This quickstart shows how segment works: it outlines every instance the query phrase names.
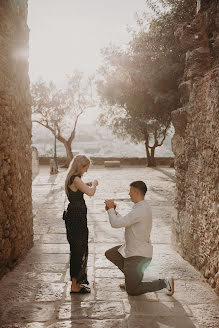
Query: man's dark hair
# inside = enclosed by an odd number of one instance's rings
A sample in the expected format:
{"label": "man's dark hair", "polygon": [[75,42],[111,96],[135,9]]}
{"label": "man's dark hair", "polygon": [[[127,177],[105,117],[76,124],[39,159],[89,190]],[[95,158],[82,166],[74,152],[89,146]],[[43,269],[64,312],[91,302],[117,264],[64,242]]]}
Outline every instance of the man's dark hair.
{"label": "man's dark hair", "polygon": [[145,183],[142,181],[135,181],[131,183],[130,186],[135,188],[139,190],[143,196],[144,195],[145,195],[147,191],[147,187]]}

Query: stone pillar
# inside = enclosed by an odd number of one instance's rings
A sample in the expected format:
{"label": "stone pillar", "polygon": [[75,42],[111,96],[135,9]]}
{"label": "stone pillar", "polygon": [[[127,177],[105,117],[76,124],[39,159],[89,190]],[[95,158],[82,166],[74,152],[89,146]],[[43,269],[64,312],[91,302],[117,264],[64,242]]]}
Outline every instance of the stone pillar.
{"label": "stone pillar", "polygon": [[38,152],[36,147],[32,146],[32,180],[34,180],[34,179],[39,172],[39,159]]}
{"label": "stone pillar", "polygon": [[33,239],[32,200],[31,188],[32,178],[32,170],[31,163],[32,159],[31,142],[31,113],[29,87],[28,66],[28,53],[29,31],[27,24],[27,0],[2,0],[0,3],[0,277],[13,267],[26,253],[31,248]]}
{"label": "stone pillar", "polygon": [[218,114],[219,86],[219,33],[218,0],[203,1],[193,22],[180,25],[175,34],[177,39],[183,47],[187,48],[184,76],[183,82],[179,86],[182,107],[173,112],[172,118],[175,129],[175,134],[172,140],[172,146],[175,157],[175,164],[177,181],[176,196],[176,214],[173,220],[173,235],[175,244],[183,257],[184,257],[200,270],[213,288],[219,293],[219,231],[218,188],[219,140],[218,136],[219,126]]}

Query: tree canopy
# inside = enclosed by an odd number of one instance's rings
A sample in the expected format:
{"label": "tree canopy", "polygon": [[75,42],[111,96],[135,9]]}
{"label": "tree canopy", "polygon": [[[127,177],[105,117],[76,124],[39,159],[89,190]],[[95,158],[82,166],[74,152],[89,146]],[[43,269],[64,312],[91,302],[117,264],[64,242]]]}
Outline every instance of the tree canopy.
{"label": "tree canopy", "polygon": [[183,74],[185,51],[179,47],[175,40],[174,35],[177,24],[189,13],[185,11],[185,2],[190,2],[189,0],[183,1],[179,1],[161,0],[160,2],[147,0],[146,2],[153,11],[154,15],[151,19],[149,26],[144,27],[144,14],[139,21],[140,28],[137,32],[132,30],[132,39],[128,46],[124,49],[111,45],[102,51],[104,62],[99,72],[100,76],[97,85],[102,111],[100,118],[101,124],[109,125],[119,137],[129,136],[135,142],[140,142],[144,141],[149,165],[155,165],[154,154],[156,147],[162,145],[171,122],[171,112],[178,107],[179,103],[178,90],[178,86]]}
{"label": "tree canopy", "polygon": [[72,74],[67,77],[67,88],[59,90],[53,82],[46,83],[45,81],[39,80],[32,84],[31,88],[33,121],[41,125],[50,130],[57,139],[64,144],[67,156],[67,166],[73,157],[71,149],[71,144],[75,137],[78,120],[85,110],[94,106],[94,103],[92,99],[92,77],[85,80],[82,73],[75,70]]}

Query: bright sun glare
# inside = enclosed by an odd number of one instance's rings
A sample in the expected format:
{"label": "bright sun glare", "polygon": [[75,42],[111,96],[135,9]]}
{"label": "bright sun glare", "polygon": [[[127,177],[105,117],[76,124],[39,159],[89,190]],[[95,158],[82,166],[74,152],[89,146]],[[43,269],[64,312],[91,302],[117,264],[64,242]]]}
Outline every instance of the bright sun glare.
{"label": "bright sun glare", "polygon": [[111,42],[121,45],[128,42],[130,37],[127,31],[127,25],[131,26],[136,25],[136,12],[141,12],[145,7],[144,0],[80,0],[29,0],[29,5],[28,24],[30,28],[30,76],[31,80],[35,80],[40,76],[46,80],[53,80],[61,86],[65,80],[65,76],[75,69],[82,71],[86,74],[94,73],[100,64],[101,60],[100,50]]}

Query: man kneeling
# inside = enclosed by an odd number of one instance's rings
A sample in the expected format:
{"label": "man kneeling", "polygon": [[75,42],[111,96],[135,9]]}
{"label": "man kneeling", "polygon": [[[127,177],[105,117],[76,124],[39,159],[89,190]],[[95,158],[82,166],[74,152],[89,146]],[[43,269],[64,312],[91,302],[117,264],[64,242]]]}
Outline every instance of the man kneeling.
{"label": "man kneeling", "polygon": [[153,248],[150,241],[150,236],[152,225],[152,214],[150,206],[145,199],[145,195],[147,191],[147,185],[142,181],[135,181],[130,184],[130,189],[129,193],[131,200],[134,204],[133,208],[126,216],[122,216],[117,213],[115,209],[116,207],[113,200],[105,200],[106,209],[108,213],[110,223],[113,228],[120,228],[125,227],[125,243],[107,250],[105,253],[106,258],[113,263],[124,273],[125,279],[125,285],[120,285],[121,288],[124,287],[129,295],[140,295],[144,293],[157,291],[167,287],[167,294],[171,296],[174,292],[174,278],[164,279],[159,279],[149,282],[142,282],[144,271],[150,263],[152,259]]}

